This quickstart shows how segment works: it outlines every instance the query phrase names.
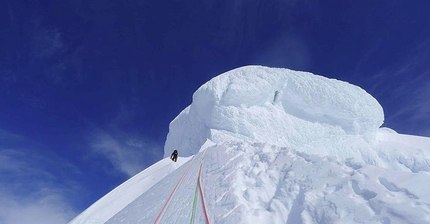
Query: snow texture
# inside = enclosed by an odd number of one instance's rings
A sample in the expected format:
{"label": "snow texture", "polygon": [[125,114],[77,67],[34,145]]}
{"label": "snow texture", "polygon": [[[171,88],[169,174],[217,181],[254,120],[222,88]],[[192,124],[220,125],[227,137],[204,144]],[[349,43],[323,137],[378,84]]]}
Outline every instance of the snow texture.
{"label": "snow texture", "polygon": [[285,69],[256,66],[247,66],[230,71],[215,77],[197,90],[193,96],[193,103],[183,111],[171,122],[165,146],[165,158],[176,148],[183,156],[189,156],[195,154],[207,138],[216,143],[237,139],[241,141],[269,143],[274,145],[283,146],[306,152],[313,152],[318,151],[327,154],[336,154],[339,148],[333,145],[331,140],[338,140],[347,141],[358,136],[365,136],[364,140],[369,141],[375,138],[377,129],[382,125],[384,118],[382,107],[375,99],[361,88],[342,81],[331,79],[305,72],[299,72]]}
{"label": "snow texture", "polygon": [[[358,223],[430,223],[430,192],[427,187],[430,182],[430,138],[399,134],[390,128],[380,128],[384,119],[382,108],[375,99],[359,87],[343,82],[303,72],[256,66],[247,66],[230,71],[212,79],[197,90],[193,96],[193,103],[178,115],[171,123],[165,147],[165,158],[175,149],[179,150],[178,164],[166,158],[138,174],[99,200],[69,223],[97,224],[153,223],[172,193],[171,201],[166,205],[158,223],[190,223],[192,208],[199,171],[210,222],[218,224],[234,224]],[[202,200],[197,200],[195,223],[205,223]]]}
{"label": "snow texture", "polygon": [[168,159],[164,159],[158,162],[134,176],[122,184],[117,187],[99,200],[70,222],[71,223],[80,223],[97,224],[104,223],[111,217],[122,209],[135,199],[169,174],[174,171],[190,158],[178,158],[177,163],[173,163]]}

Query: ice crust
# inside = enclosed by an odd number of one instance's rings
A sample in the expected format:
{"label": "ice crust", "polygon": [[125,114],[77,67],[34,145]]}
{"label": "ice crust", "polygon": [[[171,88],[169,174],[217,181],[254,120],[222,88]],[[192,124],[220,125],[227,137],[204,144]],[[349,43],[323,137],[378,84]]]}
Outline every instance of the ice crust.
{"label": "ice crust", "polygon": [[324,155],[339,154],[333,147],[327,147],[327,141],[355,138],[358,136],[368,142],[374,141],[378,128],[383,124],[384,118],[383,109],[375,98],[359,87],[342,81],[327,78],[309,73],[279,68],[271,68],[259,66],[246,66],[229,71],[214,78],[203,85],[194,93],[192,104],[185,109],[171,122],[165,146],[165,157],[169,156],[174,149],[178,149],[182,156],[187,156],[195,154],[207,138],[216,143],[232,140],[242,140],[250,142],[262,142],[284,147],[292,148],[306,152],[320,152]]}

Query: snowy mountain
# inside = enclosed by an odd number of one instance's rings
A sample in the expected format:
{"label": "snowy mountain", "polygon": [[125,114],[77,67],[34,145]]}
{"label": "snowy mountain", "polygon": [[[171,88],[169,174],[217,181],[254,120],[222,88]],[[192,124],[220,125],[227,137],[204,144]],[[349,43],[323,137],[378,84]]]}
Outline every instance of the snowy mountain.
{"label": "snowy mountain", "polygon": [[248,224],[279,223],[430,223],[430,191],[426,189],[430,182],[430,138],[399,134],[388,128],[380,128],[384,119],[383,110],[377,100],[360,88],[348,83],[303,72],[257,66],[247,66],[221,74],[200,87],[193,96],[193,103],[185,109],[171,122],[165,146],[165,157],[169,157],[174,148],[178,150],[180,155],[177,164],[166,158],[141,172],[107,194],[70,222],[71,224],[86,223],[241,223]]}

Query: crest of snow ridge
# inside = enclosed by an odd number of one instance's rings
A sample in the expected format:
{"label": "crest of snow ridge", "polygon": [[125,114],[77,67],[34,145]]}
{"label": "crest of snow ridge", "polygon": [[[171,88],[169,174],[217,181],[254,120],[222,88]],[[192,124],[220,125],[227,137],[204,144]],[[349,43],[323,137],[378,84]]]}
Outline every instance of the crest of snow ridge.
{"label": "crest of snow ridge", "polygon": [[288,69],[272,68],[257,66],[246,66],[229,71],[214,78],[203,85],[194,93],[192,104],[185,109],[171,122],[165,148],[165,158],[175,149],[179,149],[181,156],[188,156],[196,153],[208,138],[216,143],[224,141],[235,140],[254,142],[263,142],[280,146],[292,147],[321,139],[326,139],[332,136],[353,135],[365,136],[369,139],[373,138],[377,129],[382,125],[384,119],[383,110],[379,102],[361,88],[342,81],[331,79],[305,72],[293,71]]}

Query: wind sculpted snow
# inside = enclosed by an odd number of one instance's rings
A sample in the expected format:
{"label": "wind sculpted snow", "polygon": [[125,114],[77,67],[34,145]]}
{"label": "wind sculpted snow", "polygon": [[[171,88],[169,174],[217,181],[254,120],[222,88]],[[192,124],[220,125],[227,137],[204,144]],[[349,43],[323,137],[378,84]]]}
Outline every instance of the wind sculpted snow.
{"label": "wind sculpted snow", "polygon": [[351,141],[344,136],[365,136],[367,141],[374,140],[377,129],[382,125],[384,118],[382,107],[374,98],[362,89],[348,83],[311,74],[284,69],[270,68],[258,66],[247,66],[230,71],[214,78],[198,89],[193,96],[193,103],[183,111],[171,122],[165,146],[165,157],[169,156],[173,149],[178,149],[182,155],[188,156],[197,152],[202,144],[208,139],[216,143],[234,139],[241,141],[269,143],[311,153],[318,152],[324,154],[342,154],[337,147],[333,148],[331,143],[326,144],[323,142],[341,136],[339,140]]}
{"label": "wind sculpted snow", "polygon": [[196,190],[201,165],[200,177],[210,223],[222,224],[233,223],[237,224],[352,223],[430,223],[430,192],[427,187],[430,182],[430,138],[400,134],[388,128],[380,128],[384,119],[382,108],[374,98],[359,87],[340,81],[326,78],[308,73],[257,66],[246,66],[220,75],[199,88],[193,96],[193,103],[185,109],[171,122],[165,146],[165,157],[169,156],[173,149],[178,149],[180,157],[177,164],[165,159],[145,170],[106,195],[70,223],[108,223],[112,224],[135,223],[189,223],[195,218],[196,223],[206,223],[202,201],[196,199],[202,194]]}

